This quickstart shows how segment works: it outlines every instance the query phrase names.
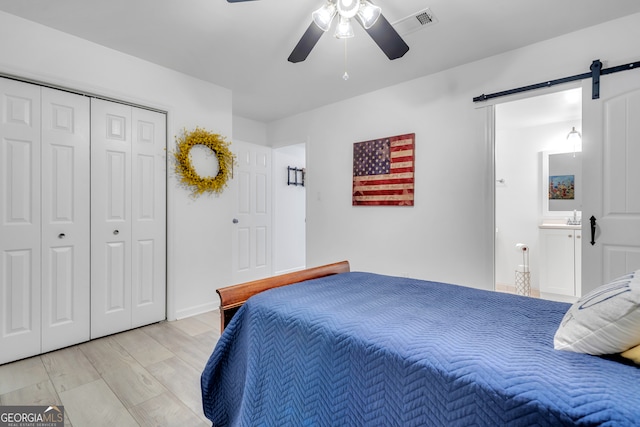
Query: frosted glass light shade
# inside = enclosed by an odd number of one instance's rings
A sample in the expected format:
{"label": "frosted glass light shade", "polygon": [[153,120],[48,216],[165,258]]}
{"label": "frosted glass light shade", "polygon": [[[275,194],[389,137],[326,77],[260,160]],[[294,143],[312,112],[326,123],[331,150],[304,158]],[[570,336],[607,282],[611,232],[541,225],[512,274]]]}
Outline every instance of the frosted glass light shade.
{"label": "frosted glass light shade", "polygon": [[321,30],[326,32],[330,27],[332,21],[336,13],[336,8],[335,4],[331,3],[327,3],[312,13],[312,17],[314,22]]}
{"label": "frosted glass light shade", "polygon": [[334,35],[337,38],[341,39],[354,37],[353,29],[349,19],[341,16]]}
{"label": "frosted glass light shade", "polygon": [[572,127],[572,129],[567,136],[567,140],[572,141],[581,141],[581,133],[574,128],[576,127]]}
{"label": "frosted glass light shade", "polygon": [[364,28],[368,29],[376,23],[381,13],[381,8],[372,4],[368,1],[364,0],[366,1],[362,1],[360,8],[357,15]]}
{"label": "frosted glass light shade", "polygon": [[575,152],[581,152],[582,150],[582,142],[581,133],[574,128],[576,127],[572,127],[572,129],[567,136],[567,141],[572,144],[573,144],[574,156],[575,158]]}

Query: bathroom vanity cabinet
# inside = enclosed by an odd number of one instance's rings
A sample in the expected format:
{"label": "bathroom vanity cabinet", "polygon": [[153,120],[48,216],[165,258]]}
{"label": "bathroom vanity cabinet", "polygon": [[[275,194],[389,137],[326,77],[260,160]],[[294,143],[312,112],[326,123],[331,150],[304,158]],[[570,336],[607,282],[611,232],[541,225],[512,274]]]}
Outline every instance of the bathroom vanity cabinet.
{"label": "bathroom vanity cabinet", "polygon": [[581,246],[582,242],[580,226],[566,225],[548,225],[542,224],[540,228],[540,280],[539,284],[541,294],[551,294],[572,297],[581,297]]}

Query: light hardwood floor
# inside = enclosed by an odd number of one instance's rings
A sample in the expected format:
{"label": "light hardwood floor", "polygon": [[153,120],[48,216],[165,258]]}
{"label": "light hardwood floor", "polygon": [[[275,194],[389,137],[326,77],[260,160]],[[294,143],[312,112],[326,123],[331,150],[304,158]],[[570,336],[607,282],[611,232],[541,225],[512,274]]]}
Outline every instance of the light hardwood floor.
{"label": "light hardwood floor", "polygon": [[[508,293],[517,294],[515,286],[506,284],[497,283],[495,289],[496,291],[501,292]],[[539,289],[534,288],[530,288],[530,292],[529,296],[536,298],[540,298],[540,293]]]}
{"label": "light hardwood floor", "polygon": [[88,342],[42,355],[0,366],[0,405],[65,405],[65,427],[78,427],[175,426],[184,427],[211,426],[203,415],[200,390],[200,375],[219,337],[219,311],[208,313],[172,322],[163,322]]}

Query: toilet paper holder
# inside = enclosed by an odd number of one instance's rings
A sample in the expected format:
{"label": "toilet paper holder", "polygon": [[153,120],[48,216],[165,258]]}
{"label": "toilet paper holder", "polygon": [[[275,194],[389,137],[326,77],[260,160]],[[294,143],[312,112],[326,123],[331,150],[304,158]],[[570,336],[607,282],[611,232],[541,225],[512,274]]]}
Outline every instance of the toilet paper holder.
{"label": "toilet paper holder", "polygon": [[519,264],[515,272],[515,281],[516,293],[519,295],[530,296],[531,289],[530,282],[530,274],[528,260],[529,262],[529,248],[526,244],[522,243],[518,243],[514,246],[516,251],[522,254],[523,259],[521,264]]}

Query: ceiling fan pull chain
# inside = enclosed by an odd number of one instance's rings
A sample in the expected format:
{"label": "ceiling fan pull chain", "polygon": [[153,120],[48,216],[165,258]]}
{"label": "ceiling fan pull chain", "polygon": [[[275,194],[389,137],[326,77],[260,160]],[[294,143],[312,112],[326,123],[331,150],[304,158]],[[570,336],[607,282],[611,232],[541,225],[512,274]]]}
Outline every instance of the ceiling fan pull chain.
{"label": "ceiling fan pull chain", "polygon": [[345,38],[344,41],[344,67],[345,71],[342,77],[345,81],[349,79],[349,75],[347,71],[347,38]]}

